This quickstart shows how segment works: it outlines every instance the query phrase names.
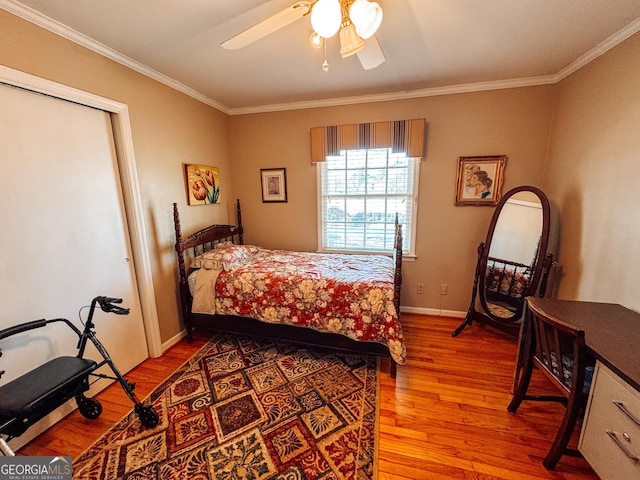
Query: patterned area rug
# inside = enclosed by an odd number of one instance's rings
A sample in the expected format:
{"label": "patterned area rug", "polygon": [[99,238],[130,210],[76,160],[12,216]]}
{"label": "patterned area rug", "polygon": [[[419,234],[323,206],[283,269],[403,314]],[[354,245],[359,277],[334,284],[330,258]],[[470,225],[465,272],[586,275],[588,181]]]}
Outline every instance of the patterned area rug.
{"label": "patterned area rug", "polygon": [[250,337],[221,334],[215,337],[149,396],[161,418],[158,427],[146,430],[133,412],[116,425],[75,461],[73,467],[73,479],[253,479],[257,480],[334,479],[376,479],[378,371],[375,358],[364,355],[352,355]]}

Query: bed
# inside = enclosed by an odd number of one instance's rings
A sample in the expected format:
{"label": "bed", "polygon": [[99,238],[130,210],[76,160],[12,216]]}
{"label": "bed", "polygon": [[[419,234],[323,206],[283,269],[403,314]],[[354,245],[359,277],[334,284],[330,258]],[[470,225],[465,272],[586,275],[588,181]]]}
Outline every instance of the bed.
{"label": "bed", "polygon": [[389,358],[390,376],[395,379],[398,364],[406,364],[406,350],[399,315],[400,289],[402,281],[402,228],[396,224],[393,256],[337,254],[269,250],[257,246],[244,244],[241,209],[239,199],[236,204],[237,225],[212,225],[183,238],[177,204],[173,204],[181,309],[188,339],[192,341],[192,332],[195,327],[233,333],[254,335],[351,352],[364,353]]}

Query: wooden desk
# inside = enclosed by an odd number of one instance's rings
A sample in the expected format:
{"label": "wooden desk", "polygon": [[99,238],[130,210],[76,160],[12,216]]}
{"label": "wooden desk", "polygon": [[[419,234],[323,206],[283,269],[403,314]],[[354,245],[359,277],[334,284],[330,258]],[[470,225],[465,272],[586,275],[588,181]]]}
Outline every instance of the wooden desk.
{"label": "wooden desk", "polygon": [[[544,299],[528,296],[526,309],[532,308],[553,319],[584,331],[587,353],[597,360],[592,380],[578,445],[579,451],[603,480],[635,480],[640,478],[640,373],[640,315],[618,304]],[[524,370],[526,352],[530,352],[533,336],[530,331],[531,326],[525,314],[521,327],[519,351],[514,381],[514,390]]]}
{"label": "wooden desk", "polygon": [[528,301],[537,308],[549,316],[585,331],[585,343],[590,353],[626,381],[636,390],[640,391],[640,314],[616,304],[546,299],[547,298],[528,297]]}

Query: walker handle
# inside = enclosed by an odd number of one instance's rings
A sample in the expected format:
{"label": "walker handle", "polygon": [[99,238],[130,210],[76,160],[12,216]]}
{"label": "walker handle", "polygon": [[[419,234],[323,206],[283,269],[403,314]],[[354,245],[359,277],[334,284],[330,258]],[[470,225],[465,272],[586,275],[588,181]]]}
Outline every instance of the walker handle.
{"label": "walker handle", "polygon": [[0,340],[26,331],[46,326],[47,322],[44,318],[39,320],[37,320],[16,325],[7,328],[0,331]]}
{"label": "walker handle", "polygon": [[116,303],[122,303],[123,300],[120,298],[107,297],[101,296],[103,297],[95,297],[100,306],[103,311],[109,313],[114,313],[120,315],[125,315],[129,314],[130,309],[121,307],[113,304]]}

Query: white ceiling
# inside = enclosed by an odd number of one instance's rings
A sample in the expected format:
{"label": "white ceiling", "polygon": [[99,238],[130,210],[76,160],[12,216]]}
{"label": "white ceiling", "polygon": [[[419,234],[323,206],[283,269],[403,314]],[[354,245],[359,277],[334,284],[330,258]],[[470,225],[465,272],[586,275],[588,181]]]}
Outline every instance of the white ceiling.
{"label": "white ceiling", "polygon": [[321,69],[325,53],[311,48],[308,39],[312,30],[308,16],[240,50],[224,50],[220,43],[255,23],[292,4],[295,0],[20,0],[0,0],[0,7],[8,10],[178,88],[230,114],[379,99],[395,98],[555,82],[640,29],[640,0],[378,0],[384,10],[383,22],[376,36],[387,59],[380,67],[367,71],[363,70],[356,56],[340,59],[338,36],[327,41],[328,72]]}

